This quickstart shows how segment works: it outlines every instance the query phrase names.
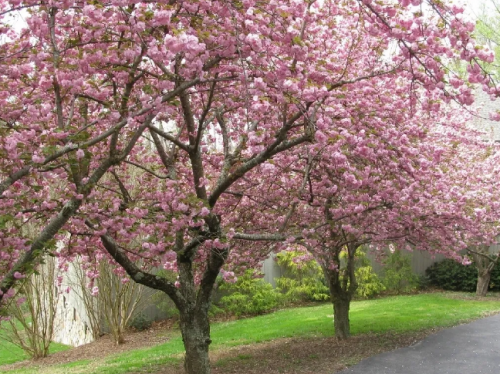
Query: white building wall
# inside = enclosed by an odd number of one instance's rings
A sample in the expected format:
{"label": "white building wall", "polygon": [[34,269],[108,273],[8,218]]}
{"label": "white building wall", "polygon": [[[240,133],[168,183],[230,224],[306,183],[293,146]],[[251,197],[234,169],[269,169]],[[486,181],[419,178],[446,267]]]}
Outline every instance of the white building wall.
{"label": "white building wall", "polygon": [[78,280],[74,264],[69,264],[68,271],[59,275],[63,275],[62,289],[70,289],[68,293],[64,292],[59,299],[56,310],[56,315],[54,325],[53,341],[60,343],[77,347],[78,346],[92,342],[93,338],[89,320],[83,301],[79,292]]}

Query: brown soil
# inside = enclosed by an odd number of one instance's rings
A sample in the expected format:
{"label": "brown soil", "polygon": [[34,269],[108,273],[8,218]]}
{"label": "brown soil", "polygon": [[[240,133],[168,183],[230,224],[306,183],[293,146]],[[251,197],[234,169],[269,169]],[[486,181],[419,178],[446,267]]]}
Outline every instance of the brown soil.
{"label": "brown soil", "polygon": [[[213,374],[258,374],[262,373],[273,374],[283,373],[296,374],[331,374],[339,371],[358,362],[364,358],[383,352],[411,345],[437,330],[428,330],[421,332],[398,335],[390,334],[354,336],[348,340],[340,341],[334,338],[314,338],[302,339],[294,338],[280,339],[263,343],[237,347],[211,352],[212,370]],[[169,323],[157,324],[150,330],[141,332],[131,332],[126,335],[126,343],[118,346],[114,344],[110,336],[105,336],[92,343],[66,351],[57,353],[36,362],[26,361],[0,367],[0,371],[22,368],[27,368],[33,365],[43,367],[86,359],[94,361],[115,353],[151,346],[165,342],[172,331]],[[182,365],[158,368],[157,374],[183,374]]]}
{"label": "brown soil", "polygon": [[[438,330],[428,330],[416,333],[397,335],[387,334],[377,335],[373,334],[356,336],[346,340],[340,341],[335,338],[281,339],[264,343],[237,347],[211,353],[212,374],[332,374],[333,374],[357,363],[363,359],[380,353],[412,345]],[[163,367],[154,374],[183,374],[182,365]]]}
{"label": "brown soil", "polygon": [[270,374],[286,373],[291,374],[331,374],[342,370],[358,362],[363,359],[380,353],[415,344],[434,331],[430,331],[401,335],[384,334],[380,335],[365,335],[355,336],[347,340],[341,341],[334,338],[296,339],[283,339],[256,345],[238,347],[232,350],[212,355],[213,367],[213,373],[226,374],[234,373],[255,374],[265,373]]}

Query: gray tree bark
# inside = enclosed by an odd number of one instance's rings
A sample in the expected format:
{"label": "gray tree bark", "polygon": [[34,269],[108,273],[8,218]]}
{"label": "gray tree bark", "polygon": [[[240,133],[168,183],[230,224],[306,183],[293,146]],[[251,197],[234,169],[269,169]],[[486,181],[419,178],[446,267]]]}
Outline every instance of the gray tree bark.
{"label": "gray tree bark", "polygon": [[189,374],[210,374],[209,350],[209,346],[211,342],[210,335],[210,327],[207,313],[196,309],[191,312],[187,312],[181,313],[180,324],[181,331],[186,353],[184,365],[185,372]]}
{"label": "gray tree bark", "polygon": [[489,285],[492,271],[496,265],[499,259],[499,255],[490,255],[488,251],[490,247],[486,246],[478,246],[468,251],[473,256],[478,273],[478,277],[476,287],[476,296],[486,296],[489,289]]}
{"label": "gray tree bark", "polygon": [[476,295],[479,296],[486,296],[487,292],[488,292],[491,275],[491,271],[487,268],[482,271],[478,269],[478,277],[476,289]]}
{"label": "gray tree bark", "polygon": [[347,262],[345,270],[340,270],[340,253],[343,246],[332,250],[333,256],[333,262],[339,267],[332,270],[324,267],[323,271],[329,287],[331,302],[332,300],[334,315],[334,335],[339,339],[346,339],[351,336],[350,329],[350,321],[349,317],[350,303],[354,294],[358,287],[355,275],[355,252],[357,247],[357,243],[347,244]]}

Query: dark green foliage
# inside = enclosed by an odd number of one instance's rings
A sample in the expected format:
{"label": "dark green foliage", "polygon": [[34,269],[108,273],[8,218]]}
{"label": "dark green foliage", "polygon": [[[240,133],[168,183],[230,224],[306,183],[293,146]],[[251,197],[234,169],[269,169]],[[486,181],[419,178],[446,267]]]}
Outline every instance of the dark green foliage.
{"label": "dark green foliage", "polygon": [[[471,292],[475,291],[477,280],[477,270],[475,266],[471,265],[463,265],[451,259],[445,259],[432,265],[426,270],[426,274],[428,277],[431,285],[447,290]],[[499,280],[500,273],[494,269],[492,276],[492,283],[495,284]]]}
{"label": "dark green foliage", "polygon": [[383,278],[383,282],[387,290],[394,293],[399,294],[411,292],[417,289],[418,285],[418,278],[411,268],[410,258],[402,254],[401,250],[395,250],[394,252],[390,253],[384,261]]}
{"label": "dark green foliage", "polygon": [[500,265],[497,264],[493,269],[491,275],[490,283],[489,286],[489,290],[494,291],[500,291]]}
{"label": "dark green foliage", "polygon": [[133,318],[128,326],[134,328],[135,330],[142,331],[149,329],[151,327],[152,323],[151,319],[150,319],[146,316],[144,314],[140,313]]}
{"label": "dark green foliage", "polygon": [[222,297],[219,302],[218,306],[228,312],[237,316],[242,315],[260,314],[271,311],[279,306],[284,297],[278,292],[268,283],[261,279],[254,276],[253,271],[249,270],[234,283],[222,283],[219,289],[228,295]]}
{"label": "dark green foliage", "polygon": [[325,284],[324,276],[320,266],[314,259],[301,260],[300,258],[305,256],[305,253],[300,251],[287,251],[277,254],[276,259],[278,264],[284,271],[284,275],[276,280],[277,290],[283,294],[287,300],[293,302],[304,301],[325,301],[330,299],[328,287]]}
{"label": "dark green foliage", "polygon": [[424,274],[420,275],[418,275],[417,284],[417,289],[420,290],[428,290],[432,285],[428,276]]}

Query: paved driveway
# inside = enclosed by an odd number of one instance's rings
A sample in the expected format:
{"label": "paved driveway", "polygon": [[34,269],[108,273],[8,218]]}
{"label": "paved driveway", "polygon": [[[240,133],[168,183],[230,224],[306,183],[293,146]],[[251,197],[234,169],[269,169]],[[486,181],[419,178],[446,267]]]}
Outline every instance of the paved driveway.
{"label": "paved driveway", "polygon": [[441,331],[412,346],[381,354],[367,359],[341,372],[343,374],[447,374],[500,374],[500,315],[495,315],[464,325]]}

